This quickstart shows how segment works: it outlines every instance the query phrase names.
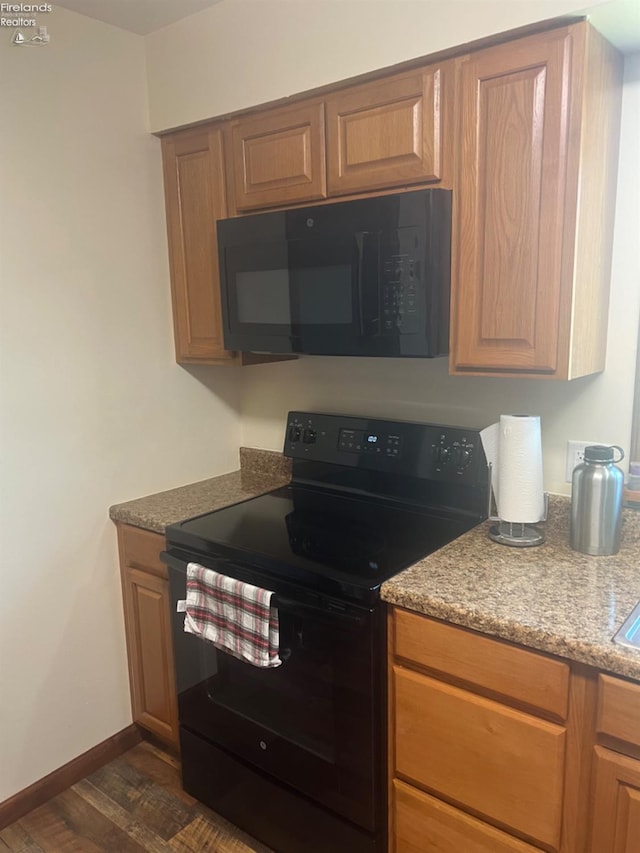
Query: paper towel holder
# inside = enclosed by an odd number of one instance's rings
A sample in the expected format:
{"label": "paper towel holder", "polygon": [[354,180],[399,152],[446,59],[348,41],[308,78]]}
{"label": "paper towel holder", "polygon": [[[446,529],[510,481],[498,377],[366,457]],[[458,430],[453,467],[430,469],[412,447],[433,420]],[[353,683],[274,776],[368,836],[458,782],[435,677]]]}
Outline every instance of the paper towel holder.
{"label": "paper towel holder", "polygon": [[[508,522],[493,514],[492,489],[489,485],[489,497],[488,520],[497,523],[490,527],[488,533],[489,538],[497,543],[514,547],[529,547],[541,545],[545,540],[544,534],[531,524],[519,522]],[[548,516],[548,493],[544,492],[544,515],[540,521],[546,521]],[[491,463],[489,463],[489,483],[491,483]]]}

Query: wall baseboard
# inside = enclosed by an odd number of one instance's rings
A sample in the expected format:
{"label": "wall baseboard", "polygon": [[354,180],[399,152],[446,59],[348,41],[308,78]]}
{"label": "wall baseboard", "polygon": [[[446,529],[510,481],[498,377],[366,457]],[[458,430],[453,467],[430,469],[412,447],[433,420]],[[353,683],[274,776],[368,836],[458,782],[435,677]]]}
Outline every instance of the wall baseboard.
{"label": "wall baseboard", "polygon": [[23,816],[120,755],[140,742],[142,736],[136,724],[132,724],[11,797],[0,804],[0,830],[13,823]]}

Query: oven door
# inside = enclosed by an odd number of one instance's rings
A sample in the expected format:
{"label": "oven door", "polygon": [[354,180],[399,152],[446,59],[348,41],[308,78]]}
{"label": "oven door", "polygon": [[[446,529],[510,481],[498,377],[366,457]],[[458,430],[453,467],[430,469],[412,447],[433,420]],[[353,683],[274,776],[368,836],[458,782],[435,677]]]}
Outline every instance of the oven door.
{"label": "oven door", "polygon": [[364,232],[321,237],[314,235],[293,238],[282,235],[276,240],[226,245],[220,247],[225,344],[228,348],[247,351],[294,352],[316,354],[358,354],[363,352],[365,338],[377,330],[378,300],[378,236]]}
{"label": "oven door", "polygon": [[[183,630],[184,614],[176,612],[177,600],[185,598],[186,566],[164,556],[170,570],[180,726],[320,803],[368,830],[375,830],[376,799],[381,795],[382,764],[383,646],[382,614],[301,590],[298,596],[276,591],[280,625],[281,666],[263,670],[235,658]],[[206,564],[225,574],[274,590],[275,584],[225,560]]]}

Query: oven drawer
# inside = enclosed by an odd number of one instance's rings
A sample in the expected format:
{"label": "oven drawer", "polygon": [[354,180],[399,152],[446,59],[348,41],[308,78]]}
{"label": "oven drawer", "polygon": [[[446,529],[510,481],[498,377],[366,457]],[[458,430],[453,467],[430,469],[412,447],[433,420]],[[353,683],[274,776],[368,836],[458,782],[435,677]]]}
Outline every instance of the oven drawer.
{"label": "oven drawer", "polygon": [[393,781],[393,818],[395,829],[395,853],[424,853],[425,849],[442,853],[459,853],[472,850],[476,853],[539,853],[540,849],[517,839],[441,801],[398,780]]}
{"label": "oven drawer", "polygon": [[395,775],[400,776],[536,842],[557,850],[560,839],[565,746],[566,734],[564,728],[396,665],[393,670],[395,696]]}
{"label": "oven drawer", "polygon": [[552,715],[560,720],[566,720],[567,716],[570,670],[566,663],[471,631],[423,616],[394,608],[394,631],[395,655],[446,676],[455,678],[499,696],[511,699]]}

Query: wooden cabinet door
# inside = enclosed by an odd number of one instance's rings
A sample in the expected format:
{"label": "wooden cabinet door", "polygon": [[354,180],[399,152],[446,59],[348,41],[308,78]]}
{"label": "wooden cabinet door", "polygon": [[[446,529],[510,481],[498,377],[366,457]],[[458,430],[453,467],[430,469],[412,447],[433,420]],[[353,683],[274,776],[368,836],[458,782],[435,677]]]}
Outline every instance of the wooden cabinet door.
{"label": "wooden cabinet door", "polygon": [[121,572],[133,718],[135,722],[152,732],[168,744],[177,747],[179,743],[177,705],[171,625],[169,587],[165,568],[156,555],[164,548],[165,540],[160,535],[120,525],[119,532]]}
{"label": "wooden cabinet door", "polygon": [[230,192],[233,186],[231,208],[238,212],[292,204],[320,199],[326,197],[326,179],[324,133],[324,109],[321,101],[279,109],[270,110],[234,121],[231,126],[229,159],[227,164]]}
{"label": "wooden cabinet door", "polygon": [[570,84],[571,44],[569,31],[563,28],[480,51],[460,62],[457,94],[459,154],[455,206],[452,300],[452,370],[506,370],[553,374],[557,367],[561,312],[561,276]]}
{"label": "wooden cabinet door", "polygon": [[419,183],[447,183],[450,179],[448,157],[452,152],[450,119],[452,107],[448,86],[452,70],[452,63],[443,63],[417,71],[343,90],[326,98],[327,128],[328,179],[330,195],[352,193],[381,188]]}
{"label": "wooden cabinet door", "polygon": [[640,853],[640,761],[616,753],[600,747],[595,747],[595,773],[594,796],[592,807],[593,821],[590,853]]}
{"label": "wooden cabinet door", "polygon": [[222,136],[220,126],[211,129],[179,132],[163,138],[162,143],[170,265],[176,358],[179,363],[203,363],[214,364],[233,363],[236,353],[224,349],[221,309],[216,230],[216,220],[227,216],[223,164]]}

